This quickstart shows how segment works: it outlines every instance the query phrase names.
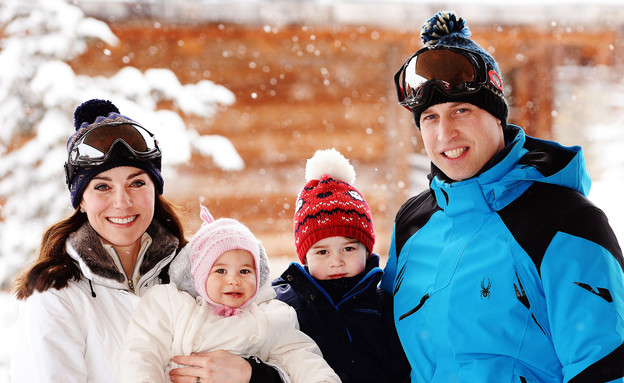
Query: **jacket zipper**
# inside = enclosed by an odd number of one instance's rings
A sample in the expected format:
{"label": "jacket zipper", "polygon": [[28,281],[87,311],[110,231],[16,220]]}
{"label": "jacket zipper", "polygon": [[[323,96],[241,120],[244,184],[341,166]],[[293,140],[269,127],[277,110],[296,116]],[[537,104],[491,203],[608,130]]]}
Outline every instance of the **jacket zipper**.
{"label": "jacket zipper", "polygon": [[136,292],[134,290],[134,284],[132,280],[130,279],[128,279],[128,286],[132,293]]}
{"label": "jacket zipper", "polygon": [[429,294],[426,294],[426,295],[422,297],[418,305],[409,311],[399,317],[399,320],[402,320],[418,311],[423,305],[428,298],[429,298]]}
{"label": "jacket zipper", "polygon": [[516,278],[518,282],[518,287],[514,282],[513,284],[517,299],[521,302],[530,313],[533,320],[542,332],[545,335],[549,336],[544,329],[531,310],[531,305],[527,295],[520,280],[517,270],[515,272]]}

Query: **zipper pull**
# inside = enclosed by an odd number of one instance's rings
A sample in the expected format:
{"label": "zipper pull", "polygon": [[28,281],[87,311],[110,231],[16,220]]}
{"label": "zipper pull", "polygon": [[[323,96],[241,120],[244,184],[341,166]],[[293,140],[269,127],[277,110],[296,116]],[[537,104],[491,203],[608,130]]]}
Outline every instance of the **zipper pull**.
{"label": "zipper pull", "polygon": [[128,286],[132,293],[136,292],[134,290],[134,285],[132,280],[130,279],[128,279]]}

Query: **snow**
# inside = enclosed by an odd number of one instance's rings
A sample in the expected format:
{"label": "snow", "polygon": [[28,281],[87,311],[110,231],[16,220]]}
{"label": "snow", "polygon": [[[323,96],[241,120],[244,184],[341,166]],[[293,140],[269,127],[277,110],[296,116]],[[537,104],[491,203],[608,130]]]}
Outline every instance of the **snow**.
{"label": "snow", "polygon": [[[172,71],[156,67],[143,72],[134,67],[126,66],[110,78],[76,75],[66,62],[86,49],[86,40],[98,39],[109,44],[117,44],[118,40],[105,23],[85,16],[80,9],[61,0],[27,1],[33,12],[23,13],[23,8],[11,8],[12,2],[4,3],[0,11],[0,21],[6,24],[6,37],[2,39],[0,86],[0,124],[3,128],[0,134],[0,198],[6,199],[1,211],[0,238],[0,287],[6,288],[11,278],[21,266],[20,255],[33,254],[44,229],[49,223],[69,214],[62,167],[56,165],[65,161],[64,143],[72,132],[72,113],[76,106],[90,98],[113,99],[121,111],[146,126],[157,136],[163,152],[163,174],[171,171],[172,166],[189,161],[193,152],[215,159],[215,164],[227,170],[235,170],[244,168],[242,160],[227,138],[219,136],[199,136],[195,131],[187,129],[183,120],[178,114],[168,110],[156,110],[156,105],[163,100],[170,101],[184,113],[208,118],[216,114],[218,104],[227,105],[234,103],[234,95],[223,86],[204,80],[196,84],[182,85]],[[33,135],[19,150],[10,150],[11,140],[20,134]],[[23,230],[23,222],[28,222],[29,230]]]}
{"label": "snow", "polygon": [[[144,72],[132,67],[125,67],[109,78],[76,75],[66,62],[85,51],[88,40],[97,39],[111,46],[120,43],[107,24],[84,15],[80,9],[61,0],[22,0],[0,2],[0,25],[4,25],[4,35],[0,42],[0,149],[0,195],[2,220],[0,224],[0,326],[0,381],[9,382],[8,365],[12,330],[17,313],[15,300],[6,292],[16,272],[24,267],[24,254],[34,254],[44,230],[50,223],[70,214],[63,171],[60,166],[66,159],[65,142],[73,130],[72,113],[76,106],[90,98],[112,99],[122,112],[148,127],[157,137],[164,153],[162,173],[170,172],[173,166],[188,161],[193,152],[215,159],[215,164],[227,170],[243,169],[244,163],[229,141],[222,136],[202,136],[186,127],[180,115],[168,110],[155,110],[157,103],[166,100],[185,113],[206,118],[213,116],[219,104],[230,105],[235,101],[233,94],[224,87],[205,80],[195,84],[182,85],[172,71],[155,67]],[[17,149],[10,147],[12,140],[19,135],[33,137]]]}
{"label": "snow", "polygon": [[[206,117],[214,115],[219,104],[229,105],[235,102],[234,95],[224,87],[205,80],[195,84],[182,85],[173,72],[165,68],[155,68],[142,72],[132,67],[126,67],[110,78],[77,76],[66,62],[85,51],[88,40],[97,39],[112,47],[120,42],[106,24],[84,15],[80,9],[61,0],[8,0],[0,3],[0,21],[5,34],[0,43],[0,190],[2,221],[0,225],[0,288],[7,289],[16,271],[24,266],[23,254],[33,254],[45,226],[70,213],[64,176],[58,164],[66,160],[65,141],[72,132],[72,114],[75,106],[90,98],[112,99],[123,113],[149,127],[158,138],[164,153],[163,172],[171,172],[174,166],[188,161],[193,153],[212,158],[216,165],[228,171],[241,169],[246,165],[226,137],[209,135],[200,136],[195,130],[186,127],[181,117],[172,111],[155,109],[158,101],[169,100],[183,113]],[[561,82],[557,84],[556,133],[558,140],[565,144],[579,144],[583,146],[594,183],[589,197],[606,212],[614,229],[620,238],[624,238],[624,209],[616,192],[624,185],[624,157],[619,155],[624,137],[621,128],[624,124],[624,68],[572,68],[562,68]],[[17,303],[7,292],[0,290],[0,381],[8,382],[9,341],[17,314]],[[10,148],[10,141],[20,133],[33,137],[18,149]],[[290,259],[271,259],[273,272],[285,269]],[[540,4],[556,5],[570,2],[551,0]],[[618,4],[605,0],[600,3]],[[415,177],[424,177],[421,171]]]}

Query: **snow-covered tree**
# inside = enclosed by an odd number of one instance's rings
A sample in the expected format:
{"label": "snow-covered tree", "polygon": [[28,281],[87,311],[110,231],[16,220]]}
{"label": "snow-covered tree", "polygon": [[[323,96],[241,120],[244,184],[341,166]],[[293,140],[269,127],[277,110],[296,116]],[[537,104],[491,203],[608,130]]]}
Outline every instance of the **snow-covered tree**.
{"label": "snow-covered tree", "polygon": [[90,98],[109,99],[115,103],[123,113],[140,122],[157,136],[165,154],[163,161],[164,171],[189,160],[193,150],[204,156],[213,156],[216,165],[228,170],[238,170],[244,166],[242,160],[228,140],[218,136],[199,136],[197,132],[186,127],[181,116],[169,110],[155,110],[159,101],[168,100],[182,113],[208,118],[216,113],[217,104],[228,105],[234,103],[234,95],[227,89],[204,79],[196,84],[182,85],[174,73],[167,69],[155,68],[142,72],[133,67],[125,67],[111,78],[76,75],[68,62],[86,51],[89,43],[98,40],[113,47],[120,42],[105,22],[86,16],[79,8],[63,0],[5,0],[0,3],[0,23],[3,27],[0,42],[0,162],[0,287],[7,287],[16,273],[28,261],[34,258],[42,233],[48,225],[72,213],[62,167],[66,157],[65,141],[73,131],[73,112],[76,106]]}

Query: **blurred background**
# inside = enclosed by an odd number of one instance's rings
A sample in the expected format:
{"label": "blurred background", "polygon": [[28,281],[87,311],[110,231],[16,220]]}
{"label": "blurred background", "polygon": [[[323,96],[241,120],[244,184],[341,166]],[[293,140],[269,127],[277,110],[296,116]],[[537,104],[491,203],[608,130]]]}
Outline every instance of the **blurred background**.
{"label": "blurred background", "polygon": [[[393,76],[404,60],[421,46],[420,25],[439,10],[454,10],[466,20],[475,40],[495,57],[502,71],[511,115],[508,122],[522,126],[531,135],[583,147],[594,184],[589,197],[606,212],[620,239],[624,234],[624,206],[619,197],[624,173],[624,45],[624,5],[619,1],[512,1],[443,2],[435,1],[259,0],[237,1],[183,0],[120,1],[116,0],[0,0],[0,308],[0,336],[3,345],[15,320],[15,303],[8,292],[15,274],[34,257],[45,227],[72,213],[64,176],[65,142],[73,130],[73,110],[90,97],[111,99],[123,113],[142,123],[158,137],[164,153],[165,195],[181,207],[189,236],[199,228],[199,202],[205,204],[216,217],[233,217],[245,222],[266,246],[275,277],[295,258],[292,225],[295,198],[303,186],[305,162],[317,149],[336,148],[352,161],[357,173],[355,184],[371,205],[377,238],[376,251],[386,260],[394,216],[403,201],[427,187],[428,163],[410,113],[397,104]],[[8,350],[0,348],[0,380],[8,381]]]}

